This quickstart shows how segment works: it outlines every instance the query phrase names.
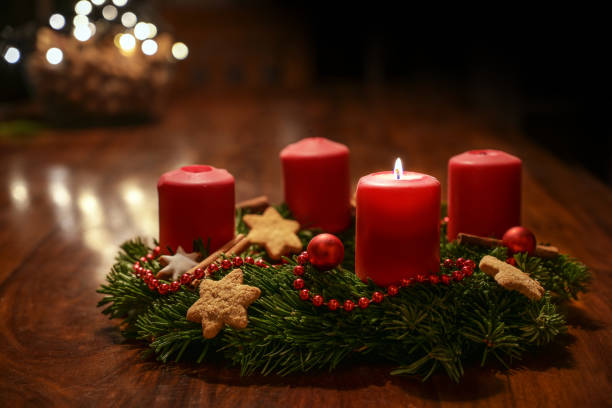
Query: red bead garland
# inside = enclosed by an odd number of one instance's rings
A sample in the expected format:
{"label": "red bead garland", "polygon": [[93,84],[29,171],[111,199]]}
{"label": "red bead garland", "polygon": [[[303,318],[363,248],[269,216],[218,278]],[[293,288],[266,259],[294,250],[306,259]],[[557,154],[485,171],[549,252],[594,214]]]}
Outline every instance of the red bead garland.
{"label": "red bead garland", "polygon": [[[304,251],[296,257],[297,263],[293,268],[293,274],[297,277],[293,282],[293,287],[298,290],[300,299],[304,301],[311,301],[314,307],[326,306],[331,311],[336,311],[341,307],[345,312],[352,312],[357,306],[361,309],[367,309],[371,303],[381,304],[386,296],[398,296],[400,287],[406,288],[418,284],[426,284],[437,285],[441,283],[448,286],[453,282],[459,282],[473,274],[476,265],[474,260],[459,258],[454,261],[448,258],[443,261],[441,265],[447,269],[456,268],[451,274],[433,275],[418,275],[414,278],[401,279],[400,285],[391,285],[386,288],[386,294],[379,291],[373,292],[371,299],[364,297],[359,298],[357,302],[347,298],[342,304],[337,299],[330,299],[326,304],[323,297],[319,294],[311,295],[309,289],[305,287],[305,281],[301,278],[305,272],[305,267],[308,263],[308,253]],[[238,256],[231,259],[224,259],[217,263],[210,264],[206,269],[196,268],[192,274],[186,272],[176,281],[169,283],[162,283],[157,280],[151,270],[143,266],[155,260],[162,252],[157,246],[153,251],[142,257],[132,265],[132,270],[137,277],[141,278],[151,291],[155,291],[161,295],[177,292],[182,285],[188,285],[195,279],[199,280],[207,278],[222,269],[226,270],[246,264],[250,264],[263,268],[271,267],[261,259],[255,260],[249,256],[242,258]],[[515,258],[508,258],[507,263],[513,262]]]}

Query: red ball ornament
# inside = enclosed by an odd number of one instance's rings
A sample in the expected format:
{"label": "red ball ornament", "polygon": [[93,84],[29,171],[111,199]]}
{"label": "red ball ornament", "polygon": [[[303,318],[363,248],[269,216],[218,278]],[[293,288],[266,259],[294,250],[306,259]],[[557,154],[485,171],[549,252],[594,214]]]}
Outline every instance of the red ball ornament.
{"label": "red ball ornament", "polygon": [[205,275],[205,273],[203,269],[201,268],[196,268],[194,271],[194,277],[197,279],[202,279]]}
{"label": "red ball ornament", "polygon": [[344,247],[339,238],[331,234],[325,233],[316,236],[311,240],[307,248],[308,258],[311,264],[318,269],[323,271],[332,269],[338,266],[342,261],[344,257]]}
{"label": "red ball ornament", "polygon": [[362,309],[368,308],[370,301],[369,299],[365,297],[361,297],[358,302],[359,307]]}
{"label": "red ball ornament", "polygon": [[304,267],[300,265],[298,265],[294,267],[293,270],[294,275],[298,276],[302,276],[304,273]]}
{"label": "red ball ornament", "polygon": [[443,263],[443,266],[447,268],[450,268],[454,266],[454,261],[451,259],[450,258],[446,258]]}
{"label": "red ball ornament", "polygon": [[507,230],[502,237],[502,244],[508,248],[510,254],[526,252],[533,256],[537,244],[535,236],[531,231],[524,227],[520,226],[516,226]]}
{"label": "red ball ornament", "polygon": [[440,281],[440,280],[439,276],[435,275],[431,275],[429,278],[430,283],[433,285],[437,285]]}
{"label": "red ball ornament", "polygon": [[380,292],[377,291],[372,294],[372,301],[377,304],[381,303],[384,297],[384,295]]}
{"label": "red ball ornament", "polygon": [[228,259],[224,259],[221,261],[221,265],[224,270],[229,270],[232,266],[232,262]]}
{"label": "red ball ornament", "polygon": [[316,295],[312,297],[312,302],[314,306],[318,307],[322,305],[324,300],[322,296],[320,295]]}
{"label": "red ball ornament", "polygon": [[154,290],[157,289],[158,285],[159,285],[159,281],[157,279],[153,278],[148,282],[148,286],[150,290]]}
{"label": "red ball ornament", "polygon": [[398,294],[399,290],[399,288],[398,287],[394,285],[391,285],[387,287],[387,292],[389,295],[390,296],[395,296]]}
{"label": "red ball ornament", "polygon": [[180,278],[180,283],[185,285],[190,283],[192,279],[192,275],[191,274],[186,272]]}
{"label": "red ball ornament", "polygon": [[295,289],[299,290],[304,288],[304,284],[305,284],[303,279],[299,278],[294,280],[293,285]]}
{"label": "red ball ornament", "polygon": [[514,257],[511,257],[507,258],[505,262],[513,266],[516,266],[516,259],[515,261]]}
{"label": "red ball ornament", "polygon": [[254,260],[251,256],[247,256],[245,259],[245,263],[250,264],[254,264]]}
{"label": "red ball ornament", "polygon": [[443,284],[448,286],[449,285],[451,281],[451,277],[447,275],[442,275],[440,279]]}
{"label": "red ball ornament", "polygon": [[302,289],[299,294],[300,299],[305,301],[308,300],[310,296],[309,291],[308,289]]}
{"label": "red ball ornament", "polygon": [[351,300],[346,300],[344,303],[343,307],[345,311],[349,312],[353,310],[355,306],[355,303]]}
{"label": "red ball ornament", "polygon": [[177,292],[180,288],[180,283],[177,281],[173,281],[170,285],[170,291],[173,292]]}
{"label": "red ball ornament", "polygon": [[164,283],[160,285],[159,285],[157,289],[159,294],[164,295],[168,293],[170,288],[170,285]]}
{"label": "red ball ornament", "polygon": [[243,263],[243,259],[241,257],[237,256],[233,258],[233,263],[234,267],[240,267]]}
{"label": "red ball ornament", "polygon": [[333,311],[337,310],[340,305],[338,301],[336,299],[332,299],[328,302],[328,306],[329,310]]}

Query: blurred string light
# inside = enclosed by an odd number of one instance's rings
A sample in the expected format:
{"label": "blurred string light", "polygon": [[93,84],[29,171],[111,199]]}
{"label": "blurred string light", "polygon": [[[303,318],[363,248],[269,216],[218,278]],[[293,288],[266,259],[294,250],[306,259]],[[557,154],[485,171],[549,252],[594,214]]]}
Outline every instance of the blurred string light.
{"label": "blurred string light", "polygon": [[178,60],[182,60],[186,58],[188,56],[189,52],[187,45],[182,42],[177,42],[173,44],[171,51],[174,58]]}
{"label": "blurred string light", "polygon": [[49,24],[52,28],[56,30],[60,30],[64,27],[66,22],[64,16],[60,14],[57,13],[50,16],[49,20]]}
{"label": "blurred string light", "polygon": [[158,48],[158,45],[156,41],[151,39],[146,39],[141,45],[141,49],[144,54],[149,55],[153,55],[157,52]]}
{"label": "blurred string light", "polygon": [[157,34],[157,27],[152,23],[148,23],[149,31],[149,38],[154,38]]}
{"label": "blurred string light", "polygon": [[79,0],[75,5],[75,12],[80,15],[87,15],[92,12],[93,7],[91,3],[89,1],[85,0]]}
{"label": "blurred string light", "polygon": [[63,59],[63,53],[59,48],[53,47],[46,52],[46,58],[49,63],[53,65],[56,65],[60,63]]}
{"label": "blurred string light", "polygon": [[135,25],[134,30],[134,36],[139,40],[144,40],[148,38],[150,34],[150,30],[148,24],[144,22],[140,22]]}
{"label": "blurred string light", "polygon": [[121,34],[119,38],[119,44],[121,49],[126,52],[130,52],[133,51],[136,45],[136,39],[130,34]]}
{"label": "blurred string light", "polygon": [[82,42],[89,40],[92,35],[91,28],[87,25],[79,25],[74,28],[73,34],[76,39]]}
{"label": "blurred string light", "polygon": [[21,54],[19,50],[17,48],[10,46],[12,47],[8,47],[4,54],[4,58],[8,63],[12,64],[17,63],[20,59]]}
{"label": "blurred string light", "polygon": [[115,19],[117,17],[118,13],[117,8],[112,5],[106,5],[102,10],[102,15],[106,20],[111,21]]}
{"label": "blurred string light", "polygon": [[122,25],[127,28],[133,27],[136,24],[137,20],[137,16],[133,13],[131,12],[127,12],[122,15],[121,20]]}
{"label": "blurred string light", "polygon": [[106,0],[91,0],[91,1],[94,5],[99,6],[105,3]]}
{"label": "blurred string light", "polygon": [[76,15],[73,19],[73,25],[76,27],[81,26],[85,26],[89,24],[89,18],[83,15]]}
{"label": "blurred string light", "polygon": [[119,7],[122,7],[126,5],[128,1],[129,0],[112,0],[113,4]]}

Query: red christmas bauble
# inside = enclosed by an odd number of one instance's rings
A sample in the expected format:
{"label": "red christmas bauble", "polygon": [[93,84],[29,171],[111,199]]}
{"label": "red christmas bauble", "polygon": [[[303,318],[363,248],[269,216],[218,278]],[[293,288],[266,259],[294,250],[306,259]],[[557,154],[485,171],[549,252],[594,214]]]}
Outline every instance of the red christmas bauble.
{"label": "red christmas bauble", "polygon": [[504,246],[508,247],[510,254],[525,252],[528,252],[531,256],[535,252],[536,244],[537,246],[535,235],[531,231],[524,227],[520,226],[516,226],[507,230],[502,237],[502,242]]}
{"label": "red christmas bauble", "polygon": [[311,264],[320,270],[328,270],[332,269],[340,264],[344,257],[344,247],[339,238],[331,234],[324,233],[316,236],[311,240],[307,248],[308,258]]}

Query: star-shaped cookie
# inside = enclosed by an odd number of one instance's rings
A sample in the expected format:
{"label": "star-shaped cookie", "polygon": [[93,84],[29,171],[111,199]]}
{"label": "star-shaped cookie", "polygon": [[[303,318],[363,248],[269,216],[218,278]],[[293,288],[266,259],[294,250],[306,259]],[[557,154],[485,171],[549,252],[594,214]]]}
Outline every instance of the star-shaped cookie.
{"label": "star-shaped cookie", "polygon": [[498,284],[507,289],[517,291],[532,300],[540,300],[546,291],[537,280],[533,279],[526,273],[517,268],[490,255],[485,255],[478,266],[482,271],[496,280]]}
{"label": "star-shaped cookie", "polygon": [[268,207],[262,215],[252,214],[243,215],[243,220],[251,229],[247,236],[249,242],[262,245],[264,246],[269,256],[273,259],[280,259],[282,255],[298,252],[303,248],[302,243],[296,234],[300,227],[299,223],[294,220],[289,220],[282,217],[274,207]]}
{"label": "star-shaped cookie", "polygon": [[242,284],[243,276],[241,269],[235,269],[219,281],[206,279],[201,282],[199,288],[200,298],[188,309],[186,317],[189,321],[202,324],[203,336],[208,339],[215,337],[227,323],[231,328],[242,329],[246,327],[248,323],[246,308],[251,305],[262,293],[259,288]]}
{"label": "star-shaped cookie", "polygon": [[186,253],[180,245],[174,255],[165,255],[161,256],[162,261],[168,264],[156,274],[158,279],[175,280],[179,279],[180,276],[197,264],[196,260],[200,254],[196,253]]}

